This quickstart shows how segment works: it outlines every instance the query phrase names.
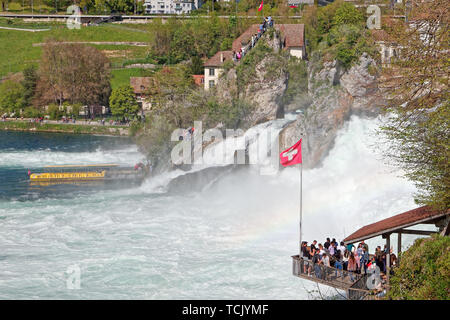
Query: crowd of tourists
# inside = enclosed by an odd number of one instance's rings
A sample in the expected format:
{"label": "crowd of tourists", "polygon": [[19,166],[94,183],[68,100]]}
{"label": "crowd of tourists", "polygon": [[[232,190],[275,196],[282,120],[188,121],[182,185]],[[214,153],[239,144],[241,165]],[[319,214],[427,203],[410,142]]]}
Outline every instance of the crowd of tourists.
{"label": "crowd of tourists", "polygon": [[385,244],[383,249],[378,245],[373,254],[369,254],[369,246],[362,240],[357,247],[352,243],[345,245],[342,241],[339,243],[334,239],[327,238],[323,245],[315,240],[308,246],[308,241],[303,241],[301,247],[302,258],[306,263],[303,264],[303,273],[307,274],[311,276],[313,271],[316,277],[321,278],[325,276],[320,266],[331,267],[335,267],[335,276],[338,277],[338,270],[340,276],[344,276],[342,271],[347,271],[351,281],[354,281],[354,274],[368,274],[368,269],[378,267],[381,273],[386,274],[387,255],[390,254],[390,267],[392,273],[392,267],[397,265],[397,257],[392,252],[392,248],[388,249]]}
{"label": "crowd of tourists", "polygon": [[250,42],[246,45],[242,46],[240,50],[238,51],[234,51],[233,49],[233,61],[236,62],[240,61],[248,52],[250,50],[255,46],[257,42],[261,37],[267,30],[269,28],[273,27],[274,21],[271,16],[269,16],[264,18],[262,23],[259,25],[258,32],[253,35],[252,36]]}

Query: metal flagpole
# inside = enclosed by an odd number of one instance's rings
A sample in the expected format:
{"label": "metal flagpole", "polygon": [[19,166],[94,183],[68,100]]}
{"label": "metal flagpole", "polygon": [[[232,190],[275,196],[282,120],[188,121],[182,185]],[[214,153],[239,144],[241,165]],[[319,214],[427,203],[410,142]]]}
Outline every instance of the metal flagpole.
{"label": "metal flagpole", "polygon": [[300,247],[300,252],[299,257],[301,257],[302,249],[302,163],[300,163],[300,214],[299,229]]}

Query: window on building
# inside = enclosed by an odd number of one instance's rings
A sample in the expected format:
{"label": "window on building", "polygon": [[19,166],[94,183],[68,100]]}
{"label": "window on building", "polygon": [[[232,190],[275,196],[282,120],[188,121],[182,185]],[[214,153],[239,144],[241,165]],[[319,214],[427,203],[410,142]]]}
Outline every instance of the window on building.
{"label": "window on building", "polygon": [[209,88],[213,88],[215,84],[215,81],[214,80],[210,80],[209,83]]}
{"label": "window on building", "polygon": [[210,68],[209,70],[209,74],[210,76],[214,76],[215,74],[215,69],[214,68]]}

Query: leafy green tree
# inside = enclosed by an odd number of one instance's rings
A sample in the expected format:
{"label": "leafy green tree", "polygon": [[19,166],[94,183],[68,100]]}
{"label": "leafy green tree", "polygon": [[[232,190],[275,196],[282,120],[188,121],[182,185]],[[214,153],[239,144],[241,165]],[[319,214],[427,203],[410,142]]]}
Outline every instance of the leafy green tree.
{"label": "leafy green tree", "polygon": [[32,65],[25,68],[23,71],[24,80],[22,82],[23,89],[24,103],[29,106],[32,102],[32,100],[35,94],[37,82],[38,78],[37,69],[36,67]]}
{"label": "leafy green tree", "polygon": [[333,25],[355,24],[359,24],[364,23],[364,16],[361,11],[357,9],[354,5],[350,3],[344,2],[338,6],[335,12],[333,19],[332,18]]}
{"label": "leafy green tree", "polygon": [[411,247],[401,255],[401,259],[399,268],[395,269],[395,273],[390,279],[390,283],[391,287],[388,294],[388,298],[406,300],[450,300],[450,237],[446,236],[435,235],[431,238],[427,238],[417,239]]}
{"label": "leafy green tree", "polygon": [[129,117],[136,116],[140,109],[139,105],[134,94],[132,87],[128,85],[119,87],[113,90],[110,97],[110,107],[111,111],[114,116],[123,117]]}
{"label": "leafy green tree", "polygon": [[49,105],[48,104],[47,113],[50,117],[50,119],[55,120],[57,120],[61,119],[64,114],[64,112],[59,108],[61,107],[53,103]]}
{"label": "leafy green tree", "polygon": [[203,62],[199,56],[193,56],[190,62],[189,67],[189,73],[193,75],[199,75],[204,73],[204,69]]}
{"label": "leafy green tree", "polygon": [[[448,25],[448,9],[446,16],[442,10],[449,4],[444,0],[437,0],[430,2],[422,2],[414,4],[410,17],[416,22],[408,26],[400,22],[393,22],[391,27],[386,29],[393,42],[398,45],[399,54],[390,67],[384,68],[382,85],[390,99],[385,110],[388,114],[388,118],[382,130],[390,145],[385,154],[389,160],[403,169],[407,178],[414,182],[418,190],[415,199],[417,203],[430,205],[440,209],[448,209],[450,205],[450,100],[448,86],[450,53],[448,49],[449,30]],[[427,38],[423,38],[425,29]]]}
{"label": "leafy green tree", "polygon": [[225,38],[222,42],[220,46],[220,50],[224,51],[225,50],[230,50],[232,47],[233,39],[231,38]]}
{"label": "leafy green tree", "polygon": [[36,108],[32,107],[26,107],[23,112],[22,115],[23,117],[28,118],[36,118],[41,116],[41,113]]}
{"label": "leafy green tree", "polygon": [[21,109],[25,107],[25,103],[23,95],[23,87],[20,83],[10,80],[6,80],[0,84],[0,110],[3,112],[13,112],[17,115],[19,114]]}

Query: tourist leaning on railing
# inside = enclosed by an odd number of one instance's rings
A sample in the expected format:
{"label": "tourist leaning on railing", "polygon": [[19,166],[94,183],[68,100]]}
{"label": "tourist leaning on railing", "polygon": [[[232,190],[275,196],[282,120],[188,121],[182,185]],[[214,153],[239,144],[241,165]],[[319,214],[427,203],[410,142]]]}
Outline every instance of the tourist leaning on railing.
{"label": "tourist leaning on railing", "polygon": [[[367,251],[365,246],[363,244],[362,250],[363,250],[360,262],[361,262],[361,266],[364,268],[364,272],[366,275],[367,271],[367,265],[369,261],[369,256],[368,251]],[[362,272],[362,269],[361,270]]]}
{"label": "tourist leaning on railing", "polygon": [[338,268],[340,271],[340,276],[342,277],[343,274],[342,269],[343,271],[343,266],[342,255],[340,250],[337,250],[335,253],[335,263],[334,267],[336,268],[335,275],[337,278],[338,274]]}
{"label": "tourist leaning on railing", "polygon": [[349,271],[349,274],[352,282],[353,280],[354,282],[353,273],[356,272],[357,266],[357,261],[353,252],[351,252],[349,257],[348,260],[347,270]]}
{"label": "tourist leaning on railing", "polygon": [[321,270],[320,265],[319,265],[321,261],[320,259],[319,252],[318,250],[314,250],[314,253],[312,259],[312,263],[314,267],[314,271],[317,278],[321,278]]}

